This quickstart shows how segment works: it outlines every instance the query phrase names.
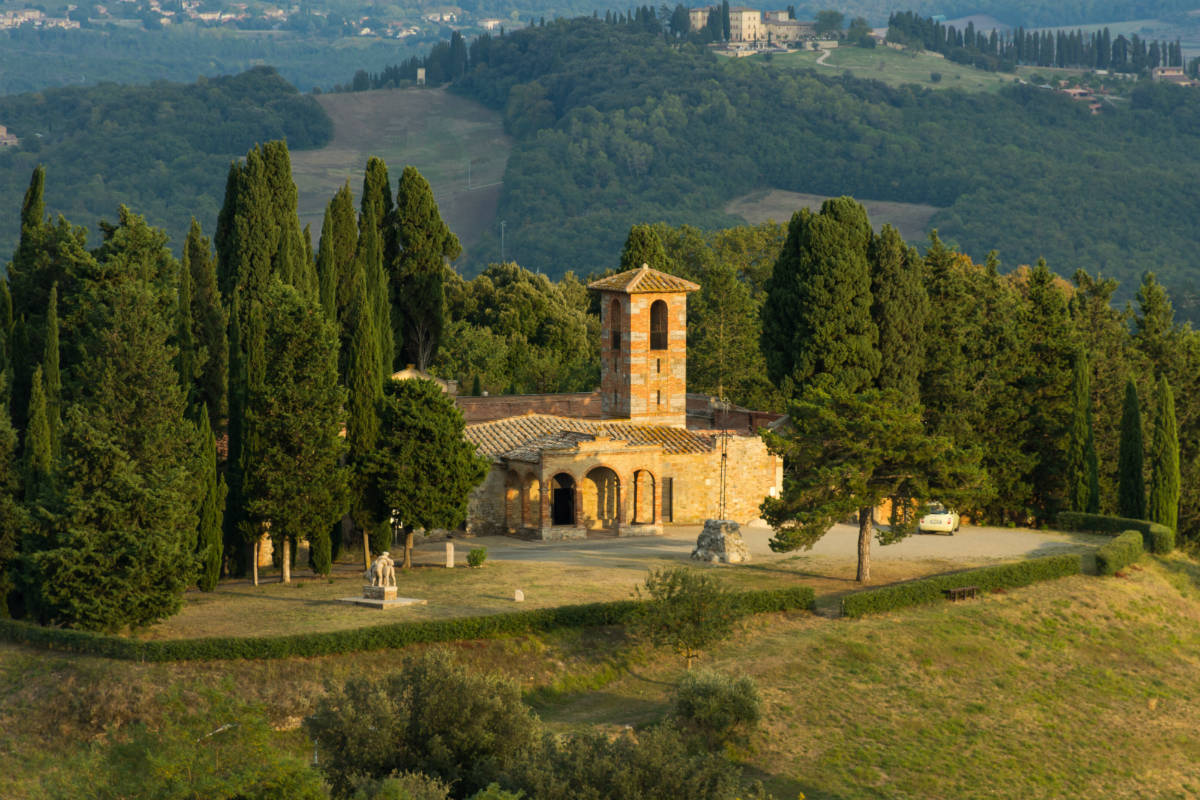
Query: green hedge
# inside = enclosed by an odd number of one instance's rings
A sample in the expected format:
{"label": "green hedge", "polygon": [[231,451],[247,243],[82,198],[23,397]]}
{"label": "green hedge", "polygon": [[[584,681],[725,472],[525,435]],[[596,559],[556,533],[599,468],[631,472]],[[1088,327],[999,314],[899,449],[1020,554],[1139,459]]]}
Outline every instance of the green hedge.
{"label": "green hedge", "polygon": [[1015,588],[1042,581],[1081,573],[1081,558],[1077,553],[1037,558],[1024,561],[936,576],[853,593],[842,599],[841,607],[843,616],[856,617],[942,600],[947,589],[975,586],[984,591],[999,588]]}
{"label": "green hedge", "polygon": [[1129,530],[1121,534],[1097,550],[1096,555],[1097,570],[1100,575],[1112,575],[1129,564],[1137,560],[1143,552],[1143,534],[1136,530]]}
{"label": "green hedge", "polygon": [[[0,620],[0,640],[50,649],[117,659],[160,662],[189,660],[262,659],[330,655],[402,647],[413,644],[478,639],[567,628],[622,624],[629,619],[638,602],[627,600],[549,608],[444,620],[401,622],[349,630],[267,637],[233,637],[148,641],[56,628],[49,628],[11,620]],[[749,614],[814,608],[814,592],[809,586],[737,593],[731,595],[738,613]]]}
{"label": "green hedge", "polygon": [[1060,528],[1067,530],[1118,535],[1130,530],[1136,530],[1143,535],[1143,546],[1146,551],[1159,554],[1171,552],[1175,547],[1175,532],[1167,526],[1145,520],[1075,512],[1061,512],[1057,518],[1057,523]]}

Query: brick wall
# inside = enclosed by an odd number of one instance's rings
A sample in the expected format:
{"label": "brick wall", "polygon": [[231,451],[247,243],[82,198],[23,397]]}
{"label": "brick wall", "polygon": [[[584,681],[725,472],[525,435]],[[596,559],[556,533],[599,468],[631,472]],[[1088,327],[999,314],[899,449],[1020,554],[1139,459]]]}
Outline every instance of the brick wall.
{"label": "brick wall", "polygon": [[[641,293],[603,292],[601,302],[601,397],[605,416],[647,423],[685,426],[687,410],[686,383],[686,293]],[[651,319],[654,303],[664,302],[667,309],[667,348],[651,349]]]}

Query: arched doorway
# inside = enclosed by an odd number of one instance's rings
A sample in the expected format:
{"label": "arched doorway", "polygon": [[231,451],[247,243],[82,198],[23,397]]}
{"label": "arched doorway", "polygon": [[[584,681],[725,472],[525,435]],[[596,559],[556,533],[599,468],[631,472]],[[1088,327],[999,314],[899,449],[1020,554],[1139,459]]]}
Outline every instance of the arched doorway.
{"label": "arched doorway", "polygon": [[585,524],[593,528],[610,528],[618,525],[620,502],[620,483],[617,474],[609,467],[595,467],[587,473],[582,489],[582,496]]}
{"label": "arched doorway", "polygon": [[653,524],[655,520],[655,479],[652,473],[647,470],[639,470],[634,473],[634,516],[633,523],[638,524]]}
{"label": "arched doorway", "polygon": [[576,524],[575,494],[576,493],[575,482],[571,474],[561,473],[553,477],[552,484],[551,507],[551,524],[555,526],[572,526]]}

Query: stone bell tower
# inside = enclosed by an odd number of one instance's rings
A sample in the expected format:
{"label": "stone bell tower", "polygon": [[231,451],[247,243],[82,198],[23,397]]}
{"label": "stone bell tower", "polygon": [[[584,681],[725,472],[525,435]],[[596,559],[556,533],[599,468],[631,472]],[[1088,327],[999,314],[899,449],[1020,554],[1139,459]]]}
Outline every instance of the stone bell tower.
{"label": "stone bell tower", "polygon": [[636,423],[686,427],[686,295],[701,288],[696,284],[644,265],[591,283],[588,287],[600,293],[601,315],[601,389],[603,414],[609,418],[624,418]]}

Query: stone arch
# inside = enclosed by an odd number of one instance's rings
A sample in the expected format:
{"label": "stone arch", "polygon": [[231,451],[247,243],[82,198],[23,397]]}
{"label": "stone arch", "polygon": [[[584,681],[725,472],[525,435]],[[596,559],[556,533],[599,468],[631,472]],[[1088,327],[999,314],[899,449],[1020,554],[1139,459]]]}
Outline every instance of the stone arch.
{"label": "stone arch", "polygon": [[668,332],[668,307],[666,302],[660,299],[653,302],[650,309],[650,350],[668,350]]}
{"label": "stone arch", "polygon": [[614,528],[619,524],[620,518],[621,491],[620,478],[614,470],[606,466],[597,466],[588,471],[580,487],[584,524],[591,528]]}
{"label": "stone arch", "polygon": [[522,503],[521,480],[516,471],[510,469],[506,472],[505,481],[504,506],[504,527],[506,532],[513,533],[522,526]]}
{"label": "stone arch", "polygon": [[527,474],[524,479],[522,490],[523,497],[522,514],[523,525],[527,527],[540,527],[542,523],[541,514],[541,483],[535,474]]}
{"label": "stone arch", "polygon": [[656,522],[655,512],[657,483],[654,475],[649,470],[641,469],[634,472],[633,479],[634,498],[633,503],[633,524],[652,524]]}
{"label": "stone arch", "polygon": [[557,526],[567,525],[572,526],[577,523],[576,492],[576,480],[568,473],[563,472],[555,475],[551,481],[551,501],[550,506],[551,524]]}

